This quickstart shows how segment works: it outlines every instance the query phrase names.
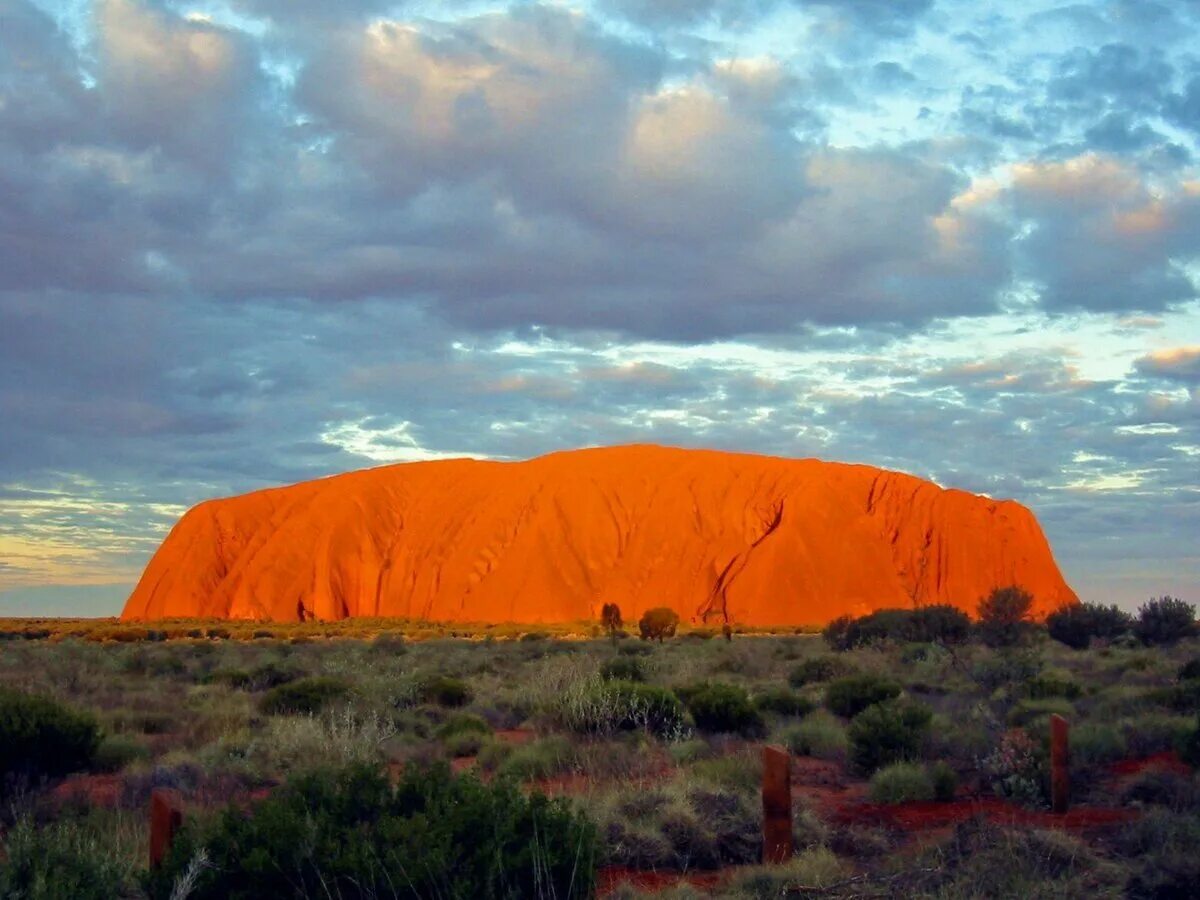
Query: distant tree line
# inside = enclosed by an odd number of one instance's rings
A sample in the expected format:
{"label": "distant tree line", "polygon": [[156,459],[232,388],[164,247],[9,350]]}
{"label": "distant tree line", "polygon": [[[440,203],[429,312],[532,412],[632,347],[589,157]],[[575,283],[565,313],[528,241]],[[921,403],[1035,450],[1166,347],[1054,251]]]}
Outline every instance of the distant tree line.
{"label": "distant tree line", "polygon": [[1050,637],[1076,649],[1086,649],[1094,641],[1113,643],[1123,641],[1150,646],[1170,644],[1199,633],[1195,606],[1170,596],[1149,599],[1134,616],[1115,607],[1092,603],[1067,603],[1052,613],[1041,623],[1033,618],[1034,597],[1022,587],[1014,585],[995,589],[978,603],[974,623],[963,611],[952,605],[933,605],[908,609],[882,609],[861,617],[845,616],[830,622],[822,634],[833,650],[847,650],[882,640],[906,642],[930,642],[951,645],[976,639],[989,646],[998,648],[1015,647],[1043,629]]}
{"label": "distant tree line", "polygon": [[[1040,622],[1033,617],[1034,596],[1018,584],[996,588],[978,602],[975,621],[959,607],[949,604],[935,604],[910,608],[884,608],[862,616],[842,616],[829,623],[821,634],[834,650],[844,651],[884,640],[912,643],[935,643],[950,646],[976,640],[995,648],[1015,647],[1025,642],[1040,631],[1074,649],[1086,649],[1094,641],[1111,643],[1121,641],[1151,646],[1169,644],[1200,633],[1195,607],[1178,598],[1165,596],[1150,599],[1133,615],[1114,606],[1092,603],[1072,603],[1063,605]],[[638,633],[642,640],[661,642],[676,635],[681,617],[669,607],[657,607],[646,610],[638,621]],[[600,623],[614,642],[625,635],[621,610],[616,603],[603,604]],[[733,630],[726,624],[722,632],[728,640]]]}

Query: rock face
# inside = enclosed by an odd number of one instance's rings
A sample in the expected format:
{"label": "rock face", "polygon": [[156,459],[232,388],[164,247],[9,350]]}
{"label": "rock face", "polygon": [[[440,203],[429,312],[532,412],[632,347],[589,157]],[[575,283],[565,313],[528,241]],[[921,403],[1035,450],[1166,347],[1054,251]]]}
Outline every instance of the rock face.
{"label": "rock face", "polygon": [[616,602],[629,622],[653,606],[672,606],[685,621],[755,625],[815,624],[884,607],[952,603],[972,613],[978,600],[994,587],[1018,583],[1034,594],[1039,615],[1077,598],[1064,581],[1034,515],[1020,505],[942,488],[915,477],[865,466],[652,446],[625,446],[563,452],[516,463],[458,460],[397,464],[199,504],[182,517],[151,560],[121,618],[208,617],[275,620],[385,616],[476,622],[552,622],[596,619],[603,603]]}

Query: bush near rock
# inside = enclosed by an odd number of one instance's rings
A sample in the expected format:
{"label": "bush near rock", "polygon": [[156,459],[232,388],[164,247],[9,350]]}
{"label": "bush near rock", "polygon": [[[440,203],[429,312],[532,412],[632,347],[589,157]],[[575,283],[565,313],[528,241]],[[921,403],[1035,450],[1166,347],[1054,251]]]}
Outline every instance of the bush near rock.
{"label": "bush near rock", "polygon": [[827,687],[825,697],[825,705],[831,711],[845,718],[853,718],[870,706],[899,696],[902,689],[900,684],[892,679],[872,674],[864,673],[836,680]]}
{"label": "bush near rock", "polygon": [[0,687],[0,793],[4,790],[5,784],[15,778],[54,777],[87,768],[101,741],[101,732],[94,716],[41,695],[29,694],[5,687]]}
{"label": "bush near rock", "polygon": [[260,707],[264,713],[286,715],[312,715],[321,711],[326,705],[347,695],[350,689],[349,684],[343,679],[330,676],[315,676],[300,679],[276,686],[264,694]]}
{"label": "bush near rock", "polygon": [[534,897],[584,898],[592,895],[597,848],[595,827],[566,802],[534,793],[527,796],[505,778],[487,786],[472,776],[452,776],[447,766],[409,767],[395,787],[382,772],[364,765],[340,770],[323,770],[294,779],[249,810],[231,806],[210,826],[196,820],[186,823],[160,870],[147,878],[151,898],[170,898],[175,884],[203,850],[208,863],[200,868],[188,897],[192,900],[246,900],[291,896],[356,898],[399,897],[507,898]]}
{"label": "bush near rock", "polygon": [[848,729],[851,761],[858,770],[868,774],[890,763],[915,760],[919,757],[921,745],[929,730],[933,711],[923,703],[907,699],[897,699],[874,704],[866,708],[853,719]]}
{"label": "bush near rock", "polygon": [[730,684],[715,682],[701,684],[686,688],[682,688],[677,691],[700,731],[709,732],[740,733],[746,736],[758,736],[765,730],[763,720],[744,688]]}

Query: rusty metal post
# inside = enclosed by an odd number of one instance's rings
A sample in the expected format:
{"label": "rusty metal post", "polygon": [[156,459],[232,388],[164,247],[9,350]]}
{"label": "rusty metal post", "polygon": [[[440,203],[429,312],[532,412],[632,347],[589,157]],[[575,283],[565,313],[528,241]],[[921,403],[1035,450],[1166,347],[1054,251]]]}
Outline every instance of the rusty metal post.
{"label": "rusty metal post", "polygon": [[1051,771],[1051,790],[1052,810],[1056,813],[1064,813],[1068,810],[1070,789],[1069,762],[1069,724],[1065,718],[1054,713],[1050,718],[1050,728],[1051,744],[1050,749]]}
{"label": "rusty metal post", "polygon": [[152,789],[150,804],[150,829],[149,860],[151,869],[159,867],[169,852],[175,837],[183,822],[183,807],[181,798],[176,791],[162,788]]}
{"label": "rusty metal post", "polygon": [[763,771],[762,790],[763,812],[763,863],[782,863],[790,858],[793,851],[792,806],[790,770],[790,754],[781,747],[768,745],[763,748]]}

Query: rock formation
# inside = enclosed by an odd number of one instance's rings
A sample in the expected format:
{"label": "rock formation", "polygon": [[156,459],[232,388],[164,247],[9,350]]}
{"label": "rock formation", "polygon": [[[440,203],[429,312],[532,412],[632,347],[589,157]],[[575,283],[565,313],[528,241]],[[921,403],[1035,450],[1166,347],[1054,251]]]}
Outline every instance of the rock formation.
{"label": "rock formation", "polygon": [[758,625],[815,624],[884,607],[952,603],[970,612],[993,587],[1017,583],[1033,593],[1039,615],[1076,598],[1058,570],[1038,522],[1025,506],[940,487],[912,476],[861,465],[649,446],[625,446],[561,452],[522,462],[447,460],[386,466],[199,504],[184,515],[152,558],[121,618],[208,617],[275,620],[384,616],[475,622],[554,622],[596,619],[604,602],[616,602],[628,623],[653,606],[671,606],[686,622]]}

